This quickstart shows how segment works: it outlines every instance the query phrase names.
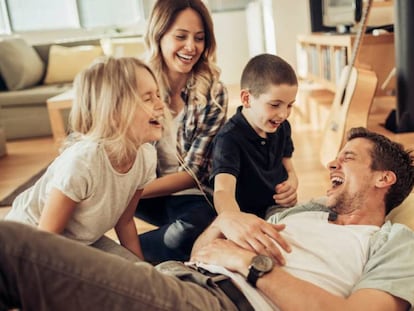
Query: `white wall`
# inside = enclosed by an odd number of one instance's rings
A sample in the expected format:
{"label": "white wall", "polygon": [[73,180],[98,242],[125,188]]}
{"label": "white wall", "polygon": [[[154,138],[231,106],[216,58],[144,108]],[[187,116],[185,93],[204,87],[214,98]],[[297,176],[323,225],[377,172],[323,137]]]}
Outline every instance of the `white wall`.
{"label": "white wall", "polygon": [[262,5],[259,1],[254,1],[249,3],[246,9],[246,26],[245,24],[247,34],[249,55],[251,57],[266,51],[265,44],[265,36],[264,19]]}
{"label": "white wall", "polygon": [[221,68],[222,72],[221,80],[226,84],[239,84],[242,71],[249,58],[248,44],[246,24],[246,15],[245,11],[225,11],[227,12],[213,13],[212,15],[216,37],[217,45],[217,65]]}
{"label": "white wall", "polygon": [[[242,70],[250,57],[262,52],[276,53],[290,63],[295,69],[297,68],[296,45],[296,39],[298,34],[310,33],[309,0],[260,0],[260,2],[266,10],[271,7],[274,25],[270,25],[275,29],[264,29],[264,33],[258,33],[259,29],[263,29],[263,13],[257,11],[257,5],[252,6],[245,11],[230,11],[212,14],[214,23],[218,49],[217,51],[218,59],[218,64],[222,70],[222,81],[227,84],[238,84],[240,79]],[[265,39],[268,34],[274,35],[274,40]],[[264,13],[269,15],[267,11]]]}
{"label": "white wall", "polygon": [[308,0],[273,0],[273,13],[276,42],[276,54],[283,58],[292,65],[295,69],[297,68],[296,47],[297,34],[305,34],[310,32],[310,25],[309,2]]}

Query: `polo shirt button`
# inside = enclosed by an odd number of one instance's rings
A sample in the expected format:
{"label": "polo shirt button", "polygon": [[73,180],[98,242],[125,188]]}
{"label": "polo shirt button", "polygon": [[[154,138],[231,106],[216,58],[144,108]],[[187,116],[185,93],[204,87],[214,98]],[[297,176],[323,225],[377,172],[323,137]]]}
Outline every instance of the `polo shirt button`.
{"label": "polo shirt button", "polygon": [[261,145],[265,145],[266,143],[266,141],[261,141]]}

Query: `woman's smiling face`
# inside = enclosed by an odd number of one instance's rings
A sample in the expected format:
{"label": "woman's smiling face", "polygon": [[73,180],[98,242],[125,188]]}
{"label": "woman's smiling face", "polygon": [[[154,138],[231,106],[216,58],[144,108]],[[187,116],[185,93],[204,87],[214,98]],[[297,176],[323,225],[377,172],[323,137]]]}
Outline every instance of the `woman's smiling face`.
{"label": "woman's smiling face", "polygon": [[197,63],[205,49],[205,33],[202,20],[199,14],[191,8],[188,8],[177,14],[175,21],[161,39],[160,45],[163,58],[167,66],[169,73],[177,74],[187,74],[192,71],[193,66]]}

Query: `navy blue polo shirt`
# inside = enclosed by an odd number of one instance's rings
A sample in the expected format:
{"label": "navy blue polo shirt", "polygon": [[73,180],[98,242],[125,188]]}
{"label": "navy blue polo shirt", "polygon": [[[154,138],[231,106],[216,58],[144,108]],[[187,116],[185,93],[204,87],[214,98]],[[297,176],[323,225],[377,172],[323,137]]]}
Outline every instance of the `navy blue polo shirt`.
{"label": "navy blue polo shirt", "polygon": [[266,208],[275,204],[273,197],[275,193],[275,186],[287,179],[288,175],[282,163],[282,158],[286,157],[290,158],[294,150],[293,142],[291,138],[291,127],[287,120],[281,124],[275,133],[268,133],[266,140],[259,136],[247,121],[241,112],[241,105],[237,110],[236,114],[231,118],[227,122],[219,131],[213,141],[213,166],[210,181],[214,187],[214,177],[218,174],[223,173],[227,173],[236,177],[236,200],[238,203],[241,211],[255,214],[261,218],[265,217]]}

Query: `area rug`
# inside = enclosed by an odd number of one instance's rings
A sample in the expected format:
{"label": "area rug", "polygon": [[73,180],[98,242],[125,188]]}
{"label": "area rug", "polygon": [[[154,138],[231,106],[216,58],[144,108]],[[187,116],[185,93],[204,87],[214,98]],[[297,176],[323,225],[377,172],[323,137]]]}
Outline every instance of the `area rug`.
{"label": "area rug", "polygon": [[37,173],[17,188],[3,199],[0,202],[0,207],[5,206],[11,206],[13,201],[17,196],[19,194],[25,190],[30,187],[43,175],[47,168],[47,167]]}

